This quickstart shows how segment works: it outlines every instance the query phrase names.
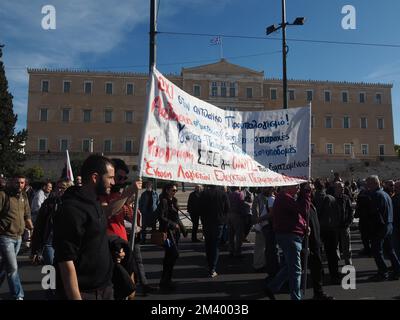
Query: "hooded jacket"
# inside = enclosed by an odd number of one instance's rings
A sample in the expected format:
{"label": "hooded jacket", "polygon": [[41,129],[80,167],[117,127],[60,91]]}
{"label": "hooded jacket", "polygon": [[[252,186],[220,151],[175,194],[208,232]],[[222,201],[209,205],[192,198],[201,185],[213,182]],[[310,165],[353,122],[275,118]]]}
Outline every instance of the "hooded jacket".
{"label": "hooded jacket", "polygon": [[98,201],[95,192],[84,187],[70,187],[64,194],[62,198],[62,209],[58,212],[54,218],[54,225],[53,246],[55,250],[55,263],[73,260],[76,270],[80,291],[87,291],[104,288],[111,285],[112,274],[113,270],[113,263],[110,251],[107,233],[107,220]]}

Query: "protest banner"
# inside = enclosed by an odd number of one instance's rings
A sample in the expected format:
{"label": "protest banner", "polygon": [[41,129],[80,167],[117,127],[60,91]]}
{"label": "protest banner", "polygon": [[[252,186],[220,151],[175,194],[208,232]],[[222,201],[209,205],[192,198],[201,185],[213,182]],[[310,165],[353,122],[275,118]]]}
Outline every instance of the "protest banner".
{"label": "protest banner", "polygon": [[311,113],[310,107],[301,107],[286,109],[269,111],[232,113],[226,117],[229,126],[242,131],[242,149],[252,156],[254,160],[275,172],[298,178],[306,179],[310,179],[310,135],[311,129],[310,125]]}
{"label": "protest banner", "polygon": [[[290,177],[277,173],[261,164],[252,158],[255,151],[253,144],[246,142],[243,149],[243,136],[249,137],[245,122],[254,120],[249,116],[239,112],[234,113],[228,112],[190,95],[168,80],[154,68],[151,77],[151,83],[150,87],[140,154],[140,167],[141,175],[145,177],[190,183],[237,186],[274,186],[291,185],[304,182],[304,178]],[[265,126],[275,126],[275,122],[279,120],[265,120]]]}

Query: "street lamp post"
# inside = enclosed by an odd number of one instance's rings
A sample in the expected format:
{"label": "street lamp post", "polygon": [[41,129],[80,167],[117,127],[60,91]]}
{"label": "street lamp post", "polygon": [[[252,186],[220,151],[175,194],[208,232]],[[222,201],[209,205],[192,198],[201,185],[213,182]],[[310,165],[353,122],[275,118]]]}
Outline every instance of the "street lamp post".
{"label": "street lamp post", "polygon": [[282,0],[282,23],[278,26],[274,24],[266,28],[266,34],[268,35],[282,28],[282,50],[283,72],[283,77],[282,75],[283,81],[283,105],[284,109],[288,109],[287,88],[287,71],[286,58],[288,51],[288,47],[286,43],[286,26],[291,25],[304,25],[305,19],[304,17],[297,17],[293,23],[288,23],[286,20],[286,0]]}

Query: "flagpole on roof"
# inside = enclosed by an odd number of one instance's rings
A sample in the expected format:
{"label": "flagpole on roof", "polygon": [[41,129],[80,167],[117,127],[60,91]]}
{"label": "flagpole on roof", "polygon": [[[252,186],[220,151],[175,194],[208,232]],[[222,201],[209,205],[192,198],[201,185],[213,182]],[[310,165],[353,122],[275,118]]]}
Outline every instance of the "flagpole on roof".
{"label": "flagpole on roof", "polygon": [[222,37],[219,37],[220,43],[220,57],[222,61],[223,58],[223,46]]}

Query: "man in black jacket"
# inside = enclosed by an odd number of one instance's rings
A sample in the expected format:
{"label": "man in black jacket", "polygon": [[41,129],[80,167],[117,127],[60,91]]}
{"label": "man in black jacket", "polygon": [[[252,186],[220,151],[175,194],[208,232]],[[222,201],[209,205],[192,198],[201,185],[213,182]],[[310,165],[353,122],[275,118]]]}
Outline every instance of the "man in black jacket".
{"label": "man in black jacket", "polygon": [[217,276],[216,268],[218,260],[219,252],[218,248],[222,238],[223,232],[223,227],[226,222],[230,204],[227,195],[220,187],[214,186],[208,186],[206,190],[202,194],[200,199],[201,209],[201,216],[205,241],[205,248],[209,271],[209,275],[213,278]]}
{"label": "man in black jacket", "polygon": [[[57,290],[61,298],[77,300],[85,299],[92,300],[111,300],[113,296],[112,278],[113,270],[113,259],[109,248],[109,240],[106,232],[107,224],[106,217],[97,199],[99,195],[109,194],[114,181],[114,167],[110,160],[104,157],[96,155],[91,155],[84,162],[81,171],[83,187],[70,187],[64,194],[62,200],[62,209],[56,216],[54,220],[54,239],[53,244],[55,251],[55,262],[57,270]],[[116,262],[120,262],[124,255],[123,249],[115,253]]]}
{"label": "man in black jacket", "polygon": [[[310,231],[308,238],[309,243],[308,247],[309,251],[308,260],[308,266],[310,270],[310,274],[314,293],[313,300],[333,300],[334,298],[326,294],[323,289],[323,283],[322,279],[323,273],[323,266],[321,254],[321,249],[320,226],[317,211],[315,206],[311,204],[308,214],[309,215],[308,219]],[[314,192],[314,187],[311,183],[301,184],[301,189],[306,189],[304,190]],[[299,194],[304,194],[303,192]]]}
{"label": "man in black jacket", "polygon": [[344,192],[344,184],[338,180],[334,185],[335,190],[334,194],[335,200],[335,209],[339,218],[340,223],[338,230],[338,236],[342,254],[346,265],[352,265],[351,237],[350,234],[350,225],[352,224],[354,216],[353,212],[352,205],[350,198]]}

